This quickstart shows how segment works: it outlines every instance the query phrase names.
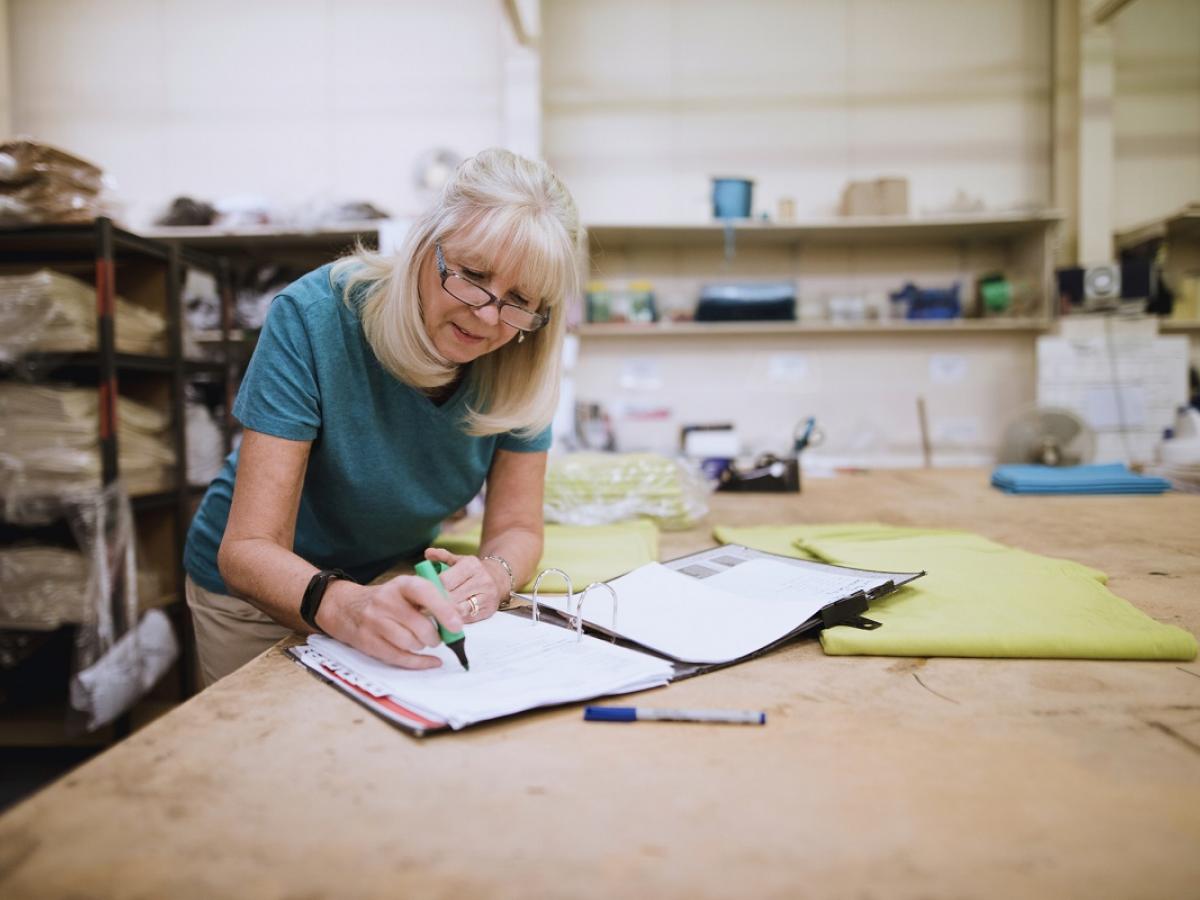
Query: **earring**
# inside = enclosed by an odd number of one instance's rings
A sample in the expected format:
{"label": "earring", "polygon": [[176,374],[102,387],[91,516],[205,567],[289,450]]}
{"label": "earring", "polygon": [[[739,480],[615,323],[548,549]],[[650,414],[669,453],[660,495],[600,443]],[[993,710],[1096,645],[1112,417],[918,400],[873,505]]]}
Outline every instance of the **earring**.
{"label": "earring", "polygon": [[518,340],[518,343],[523,343],[525,339],[525,333],[526,332],[523,331],[519,332]]}

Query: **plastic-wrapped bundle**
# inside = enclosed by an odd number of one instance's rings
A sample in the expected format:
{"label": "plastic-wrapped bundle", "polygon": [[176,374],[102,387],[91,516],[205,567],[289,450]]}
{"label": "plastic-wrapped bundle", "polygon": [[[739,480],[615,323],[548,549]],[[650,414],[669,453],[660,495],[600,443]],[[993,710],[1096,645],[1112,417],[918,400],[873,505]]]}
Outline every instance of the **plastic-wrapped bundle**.
{"label": "plastic-wrapped bundle", "polygon": [[[83,489],[95,489],[100,485],[101,463],[99,451],[98,394],[95,389],[7,382],[0,383],[0,508],[10,521],[35,522],[44,519],[39,510],[43,498]],[[127,489],[136,494],[163,489],[170,484],[170,470],[177,457],[169,442],[168,417],[153,408],[124,397],[117,398],[119,464]]]}
{"label": "plastic-wrapped bundle", "polygon": [[603,453],[576,453],[550,459],[545,484],[544,513],[547,521],[576,525],[598,525],[639,517],[653,518],[663,529],[689,528],[707,513],[707,496],[711,488],[699,471],[685,462],[650,453],[613,454]]}
{"label": "plastic-wrapped bundle", "polygon": [[[93,621],[95,614],[89,607],[89,566],[87,558],[79,550],[62,547],[31,544],[0,548],[0,628],[39,630],[53,630],[65,624],[83,624]],[[143,607],[153,606],[161,599],[158,579],[153,573],[139,570],[138,575],[138,596]]]}
{"label": "plastic-wrapped bundle", "polygon": [[35,545],[0,548],[0,627],[48,630],[63,624],[84,621],[88,582],[88,567],[84,555],[77,550],[56,547]]}
{"label": "plastic-wrapped bundle", "polygon": [[[29,274],[0,276],[0,361],[10,362],[31,351],[54,352],[90,351],[97,349],[97,312],[94,286],[62,273],[43,269]],[[166,351],[166,322],[162,315],[138,306],[118,297],[115,306],[115,343],[118,352],[154,355],[164,355]]]}

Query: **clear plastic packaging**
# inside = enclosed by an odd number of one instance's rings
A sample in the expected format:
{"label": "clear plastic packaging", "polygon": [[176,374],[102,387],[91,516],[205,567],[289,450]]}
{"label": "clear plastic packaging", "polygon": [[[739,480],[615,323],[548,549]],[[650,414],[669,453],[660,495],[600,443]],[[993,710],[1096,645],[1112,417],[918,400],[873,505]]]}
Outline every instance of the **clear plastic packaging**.
{"label": "clear plastic packaging", "polygon": [[[46,269],[26,274],[0,276],[0,362],[14,362],[30,351],[50,352],[94,351],[97,346],[97,320],[95,287],[69,275]],[[115,348],[119,352],[162,356],[166,351],[166,322],[164,316],[117,297],[115,305]]]}
{"label": "clear plastic packaging", "polygon": [[[87,556],[78,549],[39,543],[25,543],[0,548],[0,628],[33,631],[50,631],[65,625],[78,625],[92,620],[88,609],[88,589],[89,569]],[[160,594],[159,578],[151,572],[139,569],[137,581],[139,597],[146,601],[151,601]]]}
{"label": "clear plastic packaging", "polygon": [[[35,631],[73,622],[76,626],[69,724],[71,730],[96,730],[123,713],[158,680],[178,655],[178,643],[162,611],[152,609],[139,618],[141,587],[155,583],[138,577],[132,511],[124,485],[119,481],[99,489],[75,489],[44,496],[36,507],[41,516],[66,520],[78,547],[78,561],[65,562],[71,551],[46,552],[48,547],[22,553],[16,547],[5,551],[6,563],[0,575],[18,585],[65,553],[58,591],[47,595],[54,609],[33,609],[27,602],[30,598],[1,597],[8,618]],[[21,616],[34,616],[36,620],[20,622]]]}
{"label": "clear plastic packaging", "polygon": [[599,525],[640,517],[652,519],[663,529],[685,529],[697,523],[708,511],[707,497],[713,487],[693,463],[650,453],[591,453],[583,452],[551,458],[545,482],[544,512],[546,521],[574,525]]}
{"label": "clear plastic packaging", "polygon": [[[50,384],[31,384],[9,381],[0,383],[0,514],[9,521],[24,524],[41,524],[53,517],[58,495],[65,490],[98,490],[101,480],[98,411],[98,395],[96,389]],[[119,429],[118,456],[126,487],[136,493],[148,493],[169,487],[177,457],[170,443],[169,418],[154,408],[121,395],[117,403]],[[48,497],[52,508],[49,514],[41,509]]]}

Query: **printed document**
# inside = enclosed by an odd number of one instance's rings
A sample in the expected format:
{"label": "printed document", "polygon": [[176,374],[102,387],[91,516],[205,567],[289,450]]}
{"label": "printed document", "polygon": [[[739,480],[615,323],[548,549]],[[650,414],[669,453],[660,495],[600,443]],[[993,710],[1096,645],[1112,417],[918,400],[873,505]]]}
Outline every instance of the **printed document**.
{"label": "printed document", "polygon": [[477,722],[542,706],[640,690],[667,684],[673,673],[671,663],[588,635],[578,636],[573,630],[500,612],[487,620],[464,625],[470,670],[465,672],[451,651],[443,645],[424,651],[443,660],[440,669],[408,670],[386,664],[324,635],[310,635],[307,644],[351,674],[349,681],[376,697],[388,697],[421,716],[446,723],[456,729]]}

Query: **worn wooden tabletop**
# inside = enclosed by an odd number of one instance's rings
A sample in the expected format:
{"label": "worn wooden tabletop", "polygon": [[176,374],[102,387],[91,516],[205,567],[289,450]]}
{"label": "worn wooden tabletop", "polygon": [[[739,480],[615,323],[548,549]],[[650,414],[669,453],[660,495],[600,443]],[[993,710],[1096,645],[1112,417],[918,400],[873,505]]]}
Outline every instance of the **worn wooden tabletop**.
{"label": "worn wooden tabletop", "polygon": [[[770,720],[763,728],[662,723],[627,726],[584,724],[577,704],[422,740],[411,738],[366,712],[274,650],[0,817],[0,897],[763,897],[882,898],[1049,897],[1176,898],[1200,896],[1200,663],[825,657],[811,639],[753,661],[654,692],[656,705],[765,708]],[[988,489],[984,472],[900,471],[808,482],[802,495],[717,495],[708,521],[694,531],[663,535],[664,558],[709,545],[711,524],[862,521],[966,528],[1028,550],[1075,559],[1110,573],[1112,589],[1157,619],[1200,633],[1200,496],[1013,498]]]}

